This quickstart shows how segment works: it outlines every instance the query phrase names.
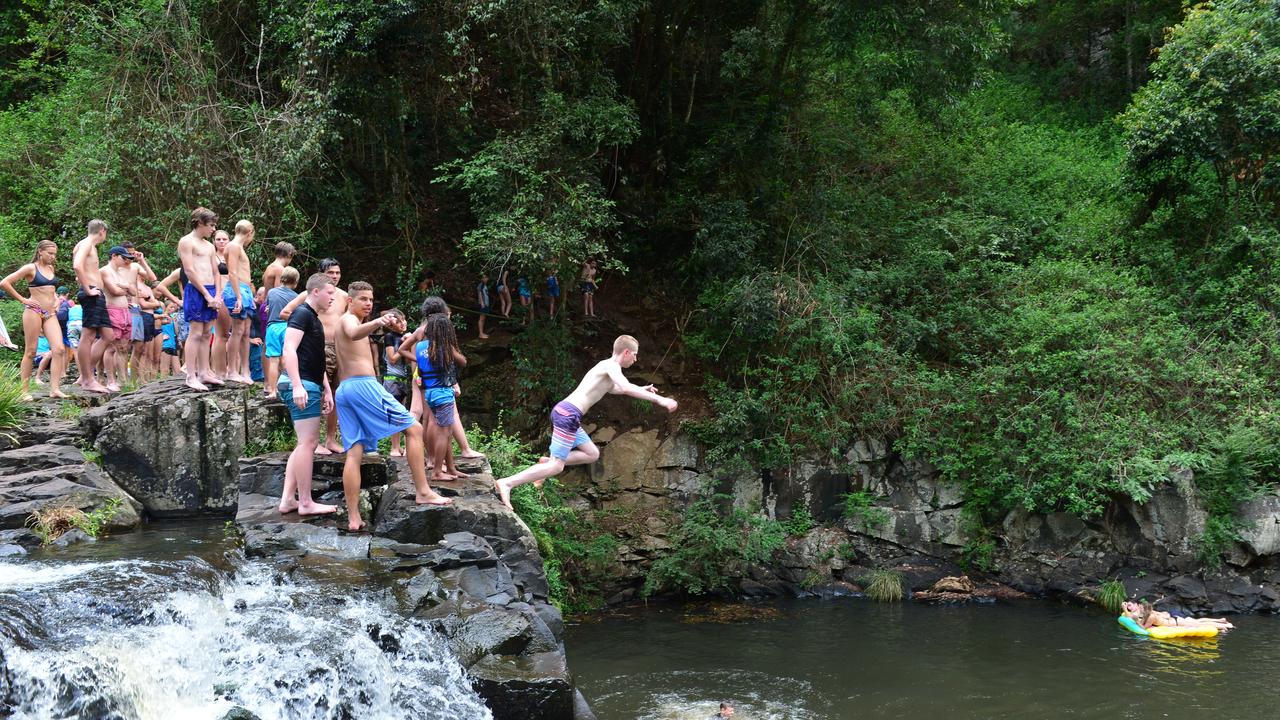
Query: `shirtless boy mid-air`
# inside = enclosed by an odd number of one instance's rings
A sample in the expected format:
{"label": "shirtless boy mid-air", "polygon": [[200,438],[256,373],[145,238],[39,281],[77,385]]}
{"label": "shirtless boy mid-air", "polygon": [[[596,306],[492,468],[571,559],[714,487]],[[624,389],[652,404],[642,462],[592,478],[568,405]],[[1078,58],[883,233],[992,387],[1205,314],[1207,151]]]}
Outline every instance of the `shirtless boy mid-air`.
{"label": "shirtless boy mid-air", "polygon": [[393,315],[384,315],[366,323],[373,307],[373,287],[366,282],[353,282],[348,289],[348,312],[341,316],[336,334],[336,341],[341,380],[335,399],[346,455],[343,474],[344,495],[348,511],[348,530],[359,531],[365,526],[359,512],[360,470],[364,452],[376,451],[379,440],[406,431],[408,463],[415,483],[416,502],[420,504],[445,505],[452,503],[429,487],[425,471],[423,427],[382,385],[376,371],[369,336],[375,330],[390,327],[403,332],[405,328]]}
{"label": "shirtless boy mid-air", "polygon": [[599,456],[599,450],[581,427],[582,416],[606,394],[618,394],[652,402],[674,412],[678,406],[676,400],[658,395],[655,386],[637,386],[626,379],[622,371],[634,364],[638,355],[638,341],[629,335],[621,335],[614,341],[612,357],[597,363],[584,377],[578,386],[567,398],[556,405],[551,412],[552,432],[549,457],[514,475],[494,481],[503,505],[511,509],[510,494],[513,488],[528,482],[538,482],[558,474],[567,466],[594,462]]}
{"label": "shirtless boy mid-air", "polygon": [[187,362],[187,386],[200,391],[208,390],[207,384],[224,385],[223,379],[214,375],[210,367],[210,330],[216,317],[222,294],[222,280],[218,270],[218,260],[215,247],[208,239],[216,230],[218,219],[216,214],[204,207],[197,207],[191,214],[191,231],[178,242],[178,254],[187,279],[183,292],[183,312],[189,327],[188,339],[185,346]]}

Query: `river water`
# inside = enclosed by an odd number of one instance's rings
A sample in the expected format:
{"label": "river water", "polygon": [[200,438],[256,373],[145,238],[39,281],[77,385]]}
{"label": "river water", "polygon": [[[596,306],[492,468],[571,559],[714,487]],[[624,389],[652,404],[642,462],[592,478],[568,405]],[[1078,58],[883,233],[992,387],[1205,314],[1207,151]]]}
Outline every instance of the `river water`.
{"label": "river water", "polygon": [[[849,718],[1275,718],[1280,674],[1280,618],[1254,616],[1232,618],[1240,628],[1213,641],[1159,642],[1127,634],[1107,613],[1035,602],[939,607],[845,599],[775,602],[763,605],[653,605],[582,619],[571,625],[565,637],[570,667],[601,720],[708,720],[723,699],[735,703],[738,720],[833,720]],[[278,565],[244,560],[224,536],[222,522],[164,523],[102,542],[0,560],[0,718],[104,720],[217,720],[234,707],[244,707],[265,719],[333,720],[490,719],[443,641],[427,628],[395,613],[397,600],[387,579],[369,562],[308,561],[287,574]]]}
{"label": "river water", "polygon": [[1032,602],[961,606],[885,605],[859,599],[772,602],[766,606],[722,605],[652,606],[574,624],[567,630],[566,649],[580,687],[602,720],[709,720],[723,699],[735,704],[737,720],[793,720],[899,718],[1098,718],[1263,718],[1280,716],[1280,618],[1255,616],[1234,617],[1238,630],[1207,641],[1156,641],[1129,634],[1109,615],[1097,610]]}
{"label": "river water", "polygon": [[221,522],[154,525],[140,532],[59,551],[38,551],[28,558],[0,560],[0,716],[26,720],[216,720],[238,706],[265,719],[400,720],[407,718],[491,719],[444,642],[428,628],[395,614],[395,600],[366,563],[319,562],[286,574],[268,563],[245,561],[222,535]]}

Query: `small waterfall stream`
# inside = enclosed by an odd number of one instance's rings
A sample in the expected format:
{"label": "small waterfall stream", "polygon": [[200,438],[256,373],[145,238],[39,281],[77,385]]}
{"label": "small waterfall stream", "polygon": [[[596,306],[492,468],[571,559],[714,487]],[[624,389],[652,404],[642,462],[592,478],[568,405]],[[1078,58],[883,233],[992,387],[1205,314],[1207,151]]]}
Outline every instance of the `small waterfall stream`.
{"label": "small waterfall stream", "polygon": [[24,720],[88,719],[101,720],[218,720],[238,706],[263,719],[402,720],[409,718],[489,719],[492,715],[473,691],[445,642],[420,622],[395,614],[384,594],[334,585],[295,573],[288,577],[266,564],[234,558],[225,564],[191,555],[169,559],[45,562],[40,560],[0,561],[0,716]]}

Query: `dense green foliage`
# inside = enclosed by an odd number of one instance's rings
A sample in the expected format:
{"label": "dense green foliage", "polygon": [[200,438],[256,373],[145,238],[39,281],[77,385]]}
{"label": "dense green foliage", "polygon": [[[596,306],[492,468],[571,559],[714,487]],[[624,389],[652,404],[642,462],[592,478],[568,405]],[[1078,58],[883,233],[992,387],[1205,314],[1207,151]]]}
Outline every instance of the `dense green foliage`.
{"label": "dense green foliage", "polygon": [[[1095,515],[1117,494],[1142,501],[1177,467],[1194,467],[1212,518],[1204,546],[1211,559],[1239,532],[1234,507],[1275,477],[1276,414],[1280,245],[1280,5],[1274,0],[1223,0],[1187,8],[1181,0],[981,0],[964,4],[914,0],[599,0],[384,1],[30,0],[0,13],[0,257],[12,269],[41,237],[77,239],[94,215],[165,261],[193,204],[257,220],[263,240],[294,239],[307,258],[334,253],[408,305],[420,269],[569,269],[590,254],[674,303],[667,328],[711,368],[703,388],[714,410],[695,425],[723,476],[785,468],[798,453],[840,455],[856,436],[881,435],[965,489],[970,562],[989,567],[997,541],[986,527],[1010,508]],[[714,589],[777,534],[709,497],[680,524],[674,560],[656,567],[649,588]],[[516,342],[515,426],[532,425],[573,380],[573,331],[560,323],[537,323]],[[576,536],[552,489],[535,497],[542,540]],[[564,578],[609,554],[584,547],[543,550]],[[867,522],[865,498],[851,496],[849,512]]]}

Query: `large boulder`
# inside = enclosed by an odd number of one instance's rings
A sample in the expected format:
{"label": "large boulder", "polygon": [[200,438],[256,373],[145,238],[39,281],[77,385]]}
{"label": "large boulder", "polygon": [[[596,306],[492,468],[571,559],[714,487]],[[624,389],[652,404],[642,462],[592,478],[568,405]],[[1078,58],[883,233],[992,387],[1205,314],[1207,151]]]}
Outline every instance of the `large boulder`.
{"label": "large boulder", "polygon": [[236,508],[240,457],[245,449],[247,437],[265,437],[267,417],[285,412],[282,405],[272,404],[273,409],[263,410],[263,402],[242,386],[231,386],[203,393],[193,392],[176,379],[152,383],[135,392],[115,397],[106,404],[88,411],[82,416],[83,426],[100,454],[103,467],[115,482],[144,504],[146,510],[157,517],[231,513]]}

